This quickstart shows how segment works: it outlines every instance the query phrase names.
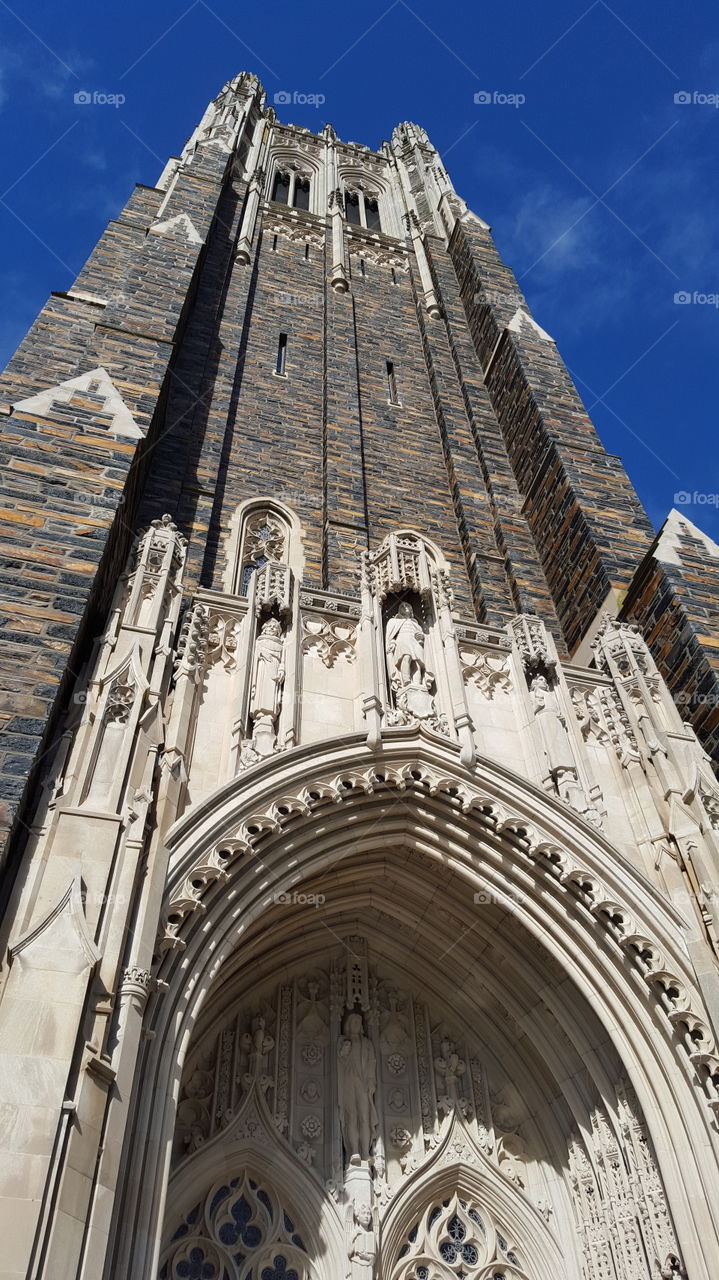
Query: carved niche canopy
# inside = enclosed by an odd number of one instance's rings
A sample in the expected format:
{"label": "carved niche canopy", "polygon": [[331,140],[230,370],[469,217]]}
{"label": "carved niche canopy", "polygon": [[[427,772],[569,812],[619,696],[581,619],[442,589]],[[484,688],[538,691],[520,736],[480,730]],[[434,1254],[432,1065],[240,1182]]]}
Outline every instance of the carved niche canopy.
{"label": "carved niche canopy", "polygon": [[384,540],[378,550],[367,557],[371,583],[374,593],[380,601],[393,592],[414,591],[423,598],[430,599],[432,592],[431,563],[425,544],[419,536],[411,533],[392,532]]}

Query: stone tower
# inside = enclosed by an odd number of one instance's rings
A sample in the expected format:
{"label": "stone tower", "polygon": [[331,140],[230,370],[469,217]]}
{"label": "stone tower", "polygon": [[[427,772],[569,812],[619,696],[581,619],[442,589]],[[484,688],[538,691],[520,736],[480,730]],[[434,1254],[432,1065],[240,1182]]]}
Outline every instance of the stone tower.
{"label": "stone tower", "polygon": [[279,122],[256,78],[243,73],[225,87],[155,187],[138,187],[68,292],[53,294],[2,377],[7,553],[2,565],[6,850],[0,1014],[0,1280],[458,1280],[715,1280],[719,1270],[719,986],[717,982],[719,790],[710,761],[719,748],[718,547],[674,511],[657,538],[618,459],[604,451],[551,338],[531,315],[484,222],[464,205],[423,128],[402,123],[378,151]]}

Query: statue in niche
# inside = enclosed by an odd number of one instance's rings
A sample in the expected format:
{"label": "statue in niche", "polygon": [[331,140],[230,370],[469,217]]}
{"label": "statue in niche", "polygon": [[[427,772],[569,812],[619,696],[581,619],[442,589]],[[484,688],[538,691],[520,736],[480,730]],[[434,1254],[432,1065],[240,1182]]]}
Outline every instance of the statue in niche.
{"label": "statue in niche", "polygon": [[326,1045],[329,1037],[327,1005],[319,999],[320,991],[320,985],[315,979],[309,979],[306,985],[306,997],[300,988],[301,998],[298,1009],[298,1018],[296,1032],[298,1042],[303,1044]]}
{"label": "statue in niche", "polygon": [[371,1145],[376,1135],[378,1124],[378,1117],[374,1102],[376,1087],[376,1060],[374,1048],[364,1033],[362,1015],[354,1011],[349,1013],[345,1019],[343,1031],[338,1043],[338,1098],[342,1135],[347,1154],[351,1162],[369,1160]]}
{"label": "statue in niche", "polygon": [[435,1060],[435,1069],[438,1079],[438,1106],[446,1116],[457,1107],[466,1118],[469,1108],[468,1100],[462,1095],[461,1080],[466,1071],[466,1062],[458,1055],[454,1042],[445,1035],[440,1042],[440,1054]]}
{"label": "statue in niche", "polygon": [[562,772],[575,769],[575,763],[567,730],[559,708],[558,700],[546,677],[541,674],[533,676],[530,686],[530,694],[536,720],[539,726],[541,739],[548,760],[550,772],[554,776]]}
{"label": "statue in niche", "polygon": [[594,825],[601,826],[601,816],[597,808],[587,797],[579,780],[571,742],[564,718],[555,692],[544,675],[536,674],[530,683],[530,694],[535,716],[548,764],[549,771],[559,797]]}
{"label": "statue in niche", "polygon": [[242,1047],[248,1054],[249,1058],[248,1069],[243,1075],[242,1080],[245,1088],[249,1088],[255,1080],[264,1093],[272,1082],[272,1078],[265,1072],[265,1059],[274,1047],[274,1038],[266,1032],[265,1018],[260,1014],[253,1019],[251,1032],[243,1034],[241,1041]]}
{"label": "statue in niche", "polygon": [[390,684],[394,692],[397,710],[417,719],[427,719],[434,714],[434,702],[431,692],[433,681],[432,673],[427,669],[425,657],[425,634],[409,602],[405,601],[399,604],[397,612],[386,624],[385,646]]}
{"label": "statue in niche", "polygon": [[398,992],[393,988],[388,988],[386,994],[388,1009],[382,1012],[380,1020],[381,1030],[381,1037],[380,1041],[382,1048],[388,1055],[397,1054],[406,1054],[411,1048],[408,1019],[398,1008],[399,999]]}
{"label": "statue in niche", "polygon": [[386,648],[391,678],[396,672],[400,687],[411,685],[422,687],[426,679],[426,671],[424,650],[425,640],[424,631],[415,616],[411,606],[407,601],[400,603],[396,614],[388,622],[386,632]]}
{"label": "statue in niche", "polygon": [[349,1260],[351,1265],[350,1274],[351,1280],[373,1280],[375,1272],[376,1246],[371,1205],[361,1202],[348,1207],[347,1231]]}
{"label": "statue in niche", "polygon": [[252,746],[260,757],[269,756],[274,752],[276,744],[276,727],[281,705],[282,690],[285,674],[283,663],[284,645],[280,621],[270,618],[265,621],[255,642],[250,700],[250,717],[252,721]]}

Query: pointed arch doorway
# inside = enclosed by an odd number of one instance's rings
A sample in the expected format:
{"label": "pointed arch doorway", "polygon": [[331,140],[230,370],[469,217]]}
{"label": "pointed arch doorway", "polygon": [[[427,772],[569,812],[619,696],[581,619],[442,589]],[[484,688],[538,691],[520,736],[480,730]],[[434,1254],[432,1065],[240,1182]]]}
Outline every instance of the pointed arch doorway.
{"label": "pointed arch doorway", "polygon": [[[479,786],[445,752],[397,738],[368,772],[347,747],[345,759],[299,760],[300,790],[295,798],[286,767],[273,791],[267,766],[254,794],[246,779],[240,804],[230,786],[171,833],[172,869],[167,891],[165,993],[148,1005],[149,1040],[136,1100],[134,1137],[148,1153],[140,1178],[126,1182],[117,1222],[143,1222],[142,1232],[124,1235],[110,1275],[156,1278],[177,1207],[177,1179],[229,1131],[243,1104],[249,1061],[238,1047],[261,1015],[273,1044],[260,1073],[271,1081],[263,1095],[286,1159],[318,1193],[332,1231],[318,1236],[311,1262],[321,1280],[330,1237],[358,1270],[348,1242],[365,1224],[348,1220],[347,1169],[333,1075],[342,1020],[357,1002],[346,999],[348,939],[365,939],[366,989],[362,1032],[376,1044],[378,1112],[384,1151],[371,1151],[373,1265],[385,1271],[435,1202],[418,1204],[394,1255],[387,1254],[390,1214],[432,1159],[452,1116],[459,1111],[500,1178],[546,1229],[558,1252],[551,1278],[682,1275],[676,1236],[691,1250],[697,1276],[710,1275],[712,1239],[693,1236],[692,1205],[676,1187],[690,1184],[703,1114],[700,1090],[682,1082],[680,1048],[663,1035],[635,977],[628,981],[613,935],[580,895],[612,905],[611,927],[644,939],[643,958],[653,935],[667,937],[663,964],[682,965],[660,898],[601,838],[501,769],[486,763]],[[326,1026],[320,1073],[322,1098],[302,1096],[304,1031]],[[491,1218],[523,1267],[546,1265],[547,1250],[516,1252],[509,1227]],[[471,1077],[475,1060],[489,1093],[487,1117],[481,1117],[482,1092]],[[661,1140],[668,1124],[677,1124],[686,1136],[685,1148]],[[395,1054],[412,1059],[406,1081],[394,1079]],[[163,1078],[170,1083],[166,1108],[152,1108]],[[300,1196],[296,1225],[302,1239],[314,1238],[301,1219],[306,1197]],[[190,886],[211,885],[200,914]],[[195,1079],[201,1053],[207,1054],[205,1092]],[[290,1070],[283,1070],[278,1051],[288,1041]],[[483,1218],[481,1198],[459,1196]],[[410,1051],[402,1052],[403,1018],[410,1028]],[[226,1101],[217,1091],[225,1078],[233,1082]],[[232,872],[217,879],[227,856]],[[289,1017],[289,1042],[279,1029]],[[252,840],[261,856],[244,852]],[[641,1108],[652,1100],[650,1121]]]}

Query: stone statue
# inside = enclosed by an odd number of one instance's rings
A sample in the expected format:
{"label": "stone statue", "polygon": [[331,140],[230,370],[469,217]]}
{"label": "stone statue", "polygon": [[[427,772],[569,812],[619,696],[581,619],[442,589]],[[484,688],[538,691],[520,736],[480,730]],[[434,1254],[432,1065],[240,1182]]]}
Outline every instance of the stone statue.
{"label": "stone statue", "polygon": [[350,1274],[351,1280],[373,1280],[376,1254],[376,1249],[371,1206],[366,1203],[360,1203],[352,1209],[348,1225],[348,1250],[351,1267]]}
{"label": "stone statue", "polygon": [[560,713],[558,701],[545,676],[538,674],[531,680],[530,694],[542,741],[552,775],[556,777],[558,772],[568,770],[575,771],[575,763],[568,734]]}
{"label": "stone statue", "polygon": [[386,997],[388,1008],[380,1016],[381,1034],[380,1042],[382,1048],[389,1054],[405,1054],[409,1051],[411,1044],[408,1019],[398,1008],[399,999],[398,992],[393,988],[389,988],[386,992]]}
{"label": "stone statue", "polygon": [[252,1030],[241,1037],[242,1048],[248,1053],[249,1058],[248,1069],[242,1076],[244,1087],[248,1088],[256,1080],[260,1088],[265,1092],[272,1082],[272,1078],[265,1073],[265,1059],[274,1047],[274,1038],[266,1032],[265,1017],[259,1014],[252,1020]]}
{"label": "stone statue", "polygon": [[427,676],[424,651],[425,639],[424,631],[415,616],[411,606],[408,602],[402,602],[399,606],[396,615],[387,622],[385,645],[391,682],[400,687],[414,686],[418,688],[425,686]]}
{"label": "stone statue", "polygon": [[284,648],[281,625],[277,619],[269,618],[263,625],[255,643],[253,675],[250,699],[250,715],[253,724],[252,743],[259,756],[268,756],[274,752],[276,741],[276,723],[279,715],[284,678],[283,653]]}
{"label": "stone statue", "polygon": [[364,1035],[362,1016],[355,1011],[347,1015],[344,1025],[344,1034],[338,1041],[338,1097],[342,1134],[345,1148],[349,1158],[357,1157],[361,1160],[368,1160],[371,1146],[377,1130],[378,1118],[374,1103],[376,1087],[376,1061],[374,1049],[369,1039]]}
{"label": "stone statue", "polygon": [[319,984],[313,979],[309,979],[306,987],[307,993],[306,997],[302,997],[298,1007],[298,1018],[296,1032],[298,1042],[304,1044],[326,1045],[329,1039],[328,1016],[326,1004],[319,999],[320,991]]}
{"label": "stone statue", "polygon": [[466,1070],[466,1062],[459,1057],[454,1044],[446,1035],[442,1040],[440,1046],[440,1055],[435,1060],[435,1069],[438,1079],[438,1106],[446,1115],[457,1106],[463,1114],[466,1114],[469,1105],[466,1098],[462,1097],[461,1080]]}

